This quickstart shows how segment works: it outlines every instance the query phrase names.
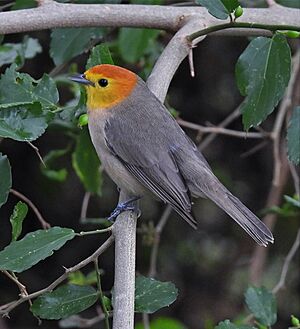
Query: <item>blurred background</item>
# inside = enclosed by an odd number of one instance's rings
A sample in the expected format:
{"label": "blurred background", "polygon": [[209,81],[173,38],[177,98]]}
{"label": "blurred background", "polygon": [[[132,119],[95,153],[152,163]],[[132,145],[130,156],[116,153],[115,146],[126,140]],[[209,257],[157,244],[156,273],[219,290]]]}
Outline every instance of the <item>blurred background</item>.
{"label": "blurred background", "polygon": [[[179,288],[179,296],[176,302],[154,314],[151,319],[163,316],[174,318],[190,329],[208,329],[225,318],[236,319],[247,314],[244,302],[244,292],[251,283],[249,275],[255,244],[228,216],[209,200],[195,200],[194,212],[200,226],[196,232],[172,211],[160,238],[156,278],[162,281],[171,281]],[[169,109],[183,120],[203,125],[217,125],[237,109],[242,100],[236,85],[234,73],[236,61],[250,41],[244,37],[220,37],[212,36],[207,38],[194,49],[195,78],[191,78],[188,60],[183,61],[170,86],[166,102]],[[65,180],[61,182],[49,179],[41,170],[42,165],[36,153],[28,144],[4,138],[0,145],[0,151],[8,156],[12,167],[13,188],[28,197],[38,208],[46,220],[53,226],[71,227],[76,231],[97,229],[100,225],[91,222],[83,223],[81,219],[82,204],[86,192],[72,166],[71,156],[75,146],[74,140],[67,128],[60,124],[54,124],[34,143],[43,157],[53,150],[69,148],[65,155],[55,160],[54,169],[66,168],[67,174]],[[260,150],[251,152],[262,140],[238,138],[219,134],[203,151],[214,172],[227,187],[258,215],[263,216],[271,183],[273,163],[271,143],[266,142]],[[75,97],[69,84],[63,81],[66,76],[76,71],[83,72],[91,47],[103,41],[108,45],[115,63],[126,67],[146,78],[163,48],[172,36],[163,31],[149,41],[138,60],[128,60],[120,48],[120,29],[107,29],[100,38],[95,38],[87,46],[83,53],[60,65],[55,65],[49,55],[50,31],[27,33],[32,38],[38,39],[42,49],[34,58],[26,60],[20,71],[25,72],[38,79],[45,73],[50,73],[59,85],[60,103],[63,107]],[[105,240],[106,236],[96,235],[72,240],[50,257],[18,276],[31,292],[45,287],[63,272],[63,266],[69,267],[88,256]],[[274,229],[275,244],[268,247],[261,283],[271,290],[278,281],[284,259],[294,241],[299,221],[299,216],[278,216]],[[150,257],[154,236],[153,229],[162,216],[165,205],[150,199],[144,199],[141,203],[142,216],[138,220],[139,233],[137,239],[137,272],[147,276],[149,271]],[[286,288],[278,293],[278,323],[273,327],[279,329],[288,328],[290,314],[300,315],[299,252],[289,269]],[[97,219],[107,217],[117,204],[118,198],[117,188],[107,175],[103,172],[101,196],[91,195],[86,217]],[[28,310],[28,304],[24,303],[10,314],[11,318],[3,320],[0,329],[29,329],[38,327],[38,322]],[[18,199],[10,193],[8,201],[0,210],[1,229],[0,234],[0,249],[10,242],[10,227],[9,218]],[[104,273],[102,279],[104,291],[110,291],[113,285],[114,263],[114,251],[112,247],[100,257],[100,266]],[[18,290],[5,276],[0,275],[0,303],[4,304],[18,297]],[[40,224],[30,209],[23,225],[23,234],[40,228]],[[198,134],[196,130],[184,129],[197,144],[201,144],[208,135]],[[22,43],[24,34],[5,35],[3,43]],[[276,113],[269,117],[262,127],[265,131],[271,131]],[[60,328],[58,322],[43,320],[42,329]],[[227,127],[239,131],[243,130],[240,116]],[[293,195],[293,182],[289,179],[284,188],[284,194]],[[84,311],[84,317],[95,317],[95,310]],[[3,63],[0,69],[3,74],[8,65]],[[175,4],[176,1],[159,1],[164,4]],[[87,267],[82,272],[87,273],[93,269]],[[10,2],[1,1],[0,8]],[[294,42],[291,46],[295,50],[298,44]],[[137,314],[136,321],[141,321],[141,317]],[[100,328],[99,323],[91,328]],[[247,1],[257,5],[257,1]]]}

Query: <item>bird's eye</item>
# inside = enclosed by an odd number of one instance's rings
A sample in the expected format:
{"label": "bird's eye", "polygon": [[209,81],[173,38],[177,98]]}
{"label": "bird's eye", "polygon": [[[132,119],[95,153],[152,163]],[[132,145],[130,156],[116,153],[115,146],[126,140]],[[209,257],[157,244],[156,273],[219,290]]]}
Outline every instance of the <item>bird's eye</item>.
{"label": "bird's eye", "polygon": [[106,87],[108,84],[108,80],[107,79],[103,79],[103,78],[99,80],[98,83],[100,87]]}

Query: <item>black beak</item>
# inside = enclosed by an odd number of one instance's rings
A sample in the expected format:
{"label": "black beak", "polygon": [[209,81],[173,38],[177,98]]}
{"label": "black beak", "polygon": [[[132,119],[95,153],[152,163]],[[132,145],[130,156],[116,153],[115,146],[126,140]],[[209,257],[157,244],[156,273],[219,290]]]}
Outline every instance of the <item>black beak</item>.
{"label": "black beak", "polygon": [[82,74],[80,75],[75,76],[68,78],[71,80],[78,83],[86,85],[90,85],[94,87],[95,85],[94,83],[87,79],[86,79],[84,74]]}

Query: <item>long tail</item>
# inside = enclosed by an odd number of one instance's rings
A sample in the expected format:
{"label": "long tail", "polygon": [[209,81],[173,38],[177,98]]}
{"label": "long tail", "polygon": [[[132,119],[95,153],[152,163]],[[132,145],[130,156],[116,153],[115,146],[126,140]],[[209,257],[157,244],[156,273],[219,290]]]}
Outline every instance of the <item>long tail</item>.
{"label": "long tail", "polygon": [[211,191],[203,191],[205,195],[213,201],[221,208],[237,223],[260,245],[265,246],[269,243],[273,243],[274,241],[273,235],[266,225],[241,202],[238,198],[233,195],[219,182],[217,190]]}

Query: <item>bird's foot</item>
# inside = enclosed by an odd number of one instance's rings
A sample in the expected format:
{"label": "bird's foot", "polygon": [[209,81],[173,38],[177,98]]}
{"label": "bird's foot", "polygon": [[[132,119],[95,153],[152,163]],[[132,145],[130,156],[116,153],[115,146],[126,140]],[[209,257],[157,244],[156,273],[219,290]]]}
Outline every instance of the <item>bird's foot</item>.
{"label": "bird's foot", "polygon": [[134,202],[140,199],[139,195],[138,197],[134,197],[124,202],[118,204],[117,206],[110,215],[107,219],[110,221],[114,221],[122,212],[127,211],[138,211],[138,218],[140,214],[140,212],[137,208],[136,205],[130,205]]}

